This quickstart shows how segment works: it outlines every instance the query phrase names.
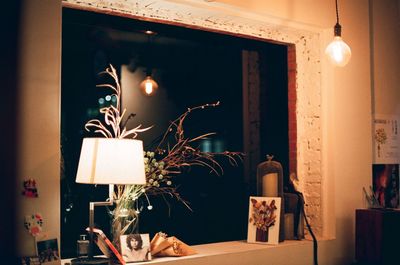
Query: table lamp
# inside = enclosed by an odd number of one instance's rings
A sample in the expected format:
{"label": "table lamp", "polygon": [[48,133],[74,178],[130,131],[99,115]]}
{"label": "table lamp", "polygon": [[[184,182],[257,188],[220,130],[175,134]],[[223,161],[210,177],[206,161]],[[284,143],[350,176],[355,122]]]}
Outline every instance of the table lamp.
{"label": "table lamp", "polygon": [[146,184],[143,150],[143,145],[142,141],[133,139],[101,138],[84,138],[83,140],[79,162],[76,179],[76,183],[93,184],[105,184],[109,185],[109,200],[102,202],[90,202],[89,207],[89,244],[88,257],[75,259],[71,264],[108,264],[108,260],[100,258],[93,257],[93,247],[94,237],[93,233],[94,223],[94,206],[108,206],[113,204],[113,196],[114,184],[128,185],[137,184]]}

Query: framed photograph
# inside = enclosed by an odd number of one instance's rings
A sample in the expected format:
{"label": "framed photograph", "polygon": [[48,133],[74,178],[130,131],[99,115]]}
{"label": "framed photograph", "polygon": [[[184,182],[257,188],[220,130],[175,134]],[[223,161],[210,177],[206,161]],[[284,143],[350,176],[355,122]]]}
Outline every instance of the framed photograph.
{"label": "framed photograph", "polygon": [[399,208],[399,164],[374,164],[372,168],[373,174],[373,188],[374,196],[379,203],[381,207],[388,208]]}
{"label": "framed photograph", "polygon": [[37,248],[39,259],[41,264],[48,265],[60,265],[61,263],[60,254],[59,256],[58,242],[56,238],[55,239],[51,239],[37,242]]}
{"label": "framed photograph", "polygon": [[149,234],[130,234],[128,235],[123,235],[120,237],[121,251],[122,256],[125,262],[132,262],[147,261],[151,260],[150,241]]}
{"label": "framed photograph", "polygon": [[247,243],[274,244],[278,244],[279,240],[280,214],[281,198],[277,197],[255,197],[251,196],[249,203],[248,231]]}

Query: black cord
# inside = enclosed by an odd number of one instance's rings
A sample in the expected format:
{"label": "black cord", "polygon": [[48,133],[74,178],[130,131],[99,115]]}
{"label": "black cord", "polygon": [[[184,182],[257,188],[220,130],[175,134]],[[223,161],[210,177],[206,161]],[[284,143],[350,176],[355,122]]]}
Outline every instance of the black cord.
{"label": "black cord", "polygon": [[337,22],[334,27],[334,35],[335,37],[338,36],[340,37],[341,35],[341,25],[339,23],[339,19],[338,4],[338,0],[335,0],[336,8],[336,16]]}
{"label": "black cord", "polygon": [[338,0],[335,0],[336,10],[336,11],[337,24],[341,24],[339,23],[339,19],[338,4]]}
{"label": "black cord", "polygon": [[318,265],[318,243],[316,238],[308,221],[305,211],[305,203],[303,195],[301,192],[296,192],[297,196],[298,194],[299,199],[301,202],[302,208],[301,210],[305,220],[307,228],[313,240],[313,253],[314,265]]}

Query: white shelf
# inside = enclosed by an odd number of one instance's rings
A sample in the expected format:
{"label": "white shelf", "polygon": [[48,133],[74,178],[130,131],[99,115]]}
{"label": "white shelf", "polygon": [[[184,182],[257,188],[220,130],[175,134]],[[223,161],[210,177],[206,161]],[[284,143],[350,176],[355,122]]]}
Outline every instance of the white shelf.
{"label": "white shelf", "polygon": [[[254,244],[247,243],[246,241],[233,241],[199,245],[191,246],[199,254],[181,257],[159,257],[155,258],[151,261],[143,262],[127,263],[127,265],[160,264],[188,265],[211,264],[225,264],[229,265],[244,264],[260,264],[267,260],[273,260],[273,263],[264,263],[267,264],[283,264],[288,265],[293,264],[286,258],[291,257],[293,258],[297,256],[302,260],[310,260],[309,264],[312,264],[312,241],[306,240],[296,241],[298,240],[288,240],[276,245]],[[66,259],[62,261],[62,265],[67,265],[70,260]],[[294,258],[294,264],[298,264]]]}

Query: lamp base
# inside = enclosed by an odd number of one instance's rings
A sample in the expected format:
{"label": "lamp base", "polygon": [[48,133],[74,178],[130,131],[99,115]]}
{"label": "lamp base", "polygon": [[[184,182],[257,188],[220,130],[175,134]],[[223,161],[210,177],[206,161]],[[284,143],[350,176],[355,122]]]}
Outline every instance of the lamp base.
{"label": "lamp base", "polygon": [[95,257],[91,258],[85,257],[81,257],[83,258],[76,258],[71,260],[71,265],[103,265],[103,264],[107,265],[111,264],[109,259],[107,258]]}

